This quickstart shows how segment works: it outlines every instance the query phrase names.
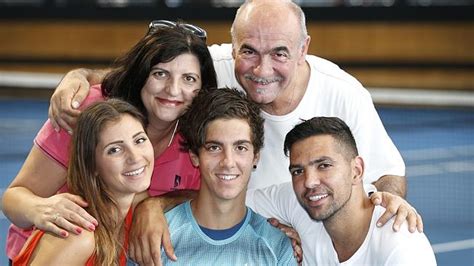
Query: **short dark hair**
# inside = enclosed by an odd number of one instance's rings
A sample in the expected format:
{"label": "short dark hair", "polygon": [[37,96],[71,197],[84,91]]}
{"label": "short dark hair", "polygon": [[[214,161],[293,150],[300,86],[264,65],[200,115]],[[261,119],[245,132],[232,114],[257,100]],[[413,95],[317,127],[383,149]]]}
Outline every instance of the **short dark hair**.
{"label": "short dark hair", "polygon": [[289,152],[292,146],[297,142],[313,136],[324,135],[330,135],[344,148],[345,156],[352,158],[356,157],[358,155],[358,151],[356,143],[350,129],[344,121],[336,117],[316,117],[306,120],[296,125],[292,130],[287,133],[284,143],[284,152],[286,156],[289,156]]}
{"label": "short dark hair", "polygon": [[255,154],[258,153],[263,146],[264,136],[264,120],[260,115],[260,106],[247,98],[245,94],[235,89],[225,88],[214,90],[196,96],[188,109],[181,119],[180,125],[180,129],[184,139],[182,143],[183,148],[197,154],[200,147],[204,146],[208,124],[217,119],[243,119],[247,121],[252,132],[251,139]]}
{"label": "short dark hair", "polygon": [[102,86],[102,93],[105,97],[114,98],[119,98],[132,104],[140,110],[143,114],[147,114],[141,98],[141,91],[144,86],[153,66],[159,63],[166,63],[171,61],[180,55],[188,53],[197,57],[200,67],[202,84],[201,91],[206,91],[217,87],[217,80],[212,58],[205,42],[197,36],[177,23],[176,26],[164,27],[160,27],[156,29],[151,33],[146,35],[126,54],[118,58],[114,64],[114,68],[104,79]]}

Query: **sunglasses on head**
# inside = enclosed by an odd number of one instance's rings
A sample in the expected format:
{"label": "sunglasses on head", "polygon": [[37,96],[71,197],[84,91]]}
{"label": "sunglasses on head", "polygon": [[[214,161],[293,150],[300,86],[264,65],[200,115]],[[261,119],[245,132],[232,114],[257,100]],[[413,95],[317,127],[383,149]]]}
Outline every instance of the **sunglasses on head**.
{"label": "sunglasses on head", "polygon": [[153,33],[159,28],[169,28],[176,27],[176,26],[184,29],[190,32],[205,42],[206,42],[207,34],[205,30],[197,26],[191,24],[183,23],[179,23],[179,24],[175,22],[166,20],[153,20],[149,25],[148,35],[149,34]]}

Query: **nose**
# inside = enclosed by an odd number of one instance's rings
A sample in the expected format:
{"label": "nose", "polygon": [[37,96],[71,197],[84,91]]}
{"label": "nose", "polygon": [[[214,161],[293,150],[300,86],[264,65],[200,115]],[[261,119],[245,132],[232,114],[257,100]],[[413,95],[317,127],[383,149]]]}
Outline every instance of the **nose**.
{"label": "nose", "polygon": [[234,155],[230,149],[225,149],[223,155],[223,157],[220,162],[221,166],[228,169],[234,167],[235,163]]}
{"label": "nose", "polygon": [[179,94],[180,88],[180,80],[177,78],[174,78],[170,79],[167,85],[166,92],[171,96],[176,96]]}
{"label": "nose", "polygon": [[266,55],[262,55],[264,56],[261,56],[258,64],[254,69],[254,74],[259,77],[268,77],[272,76],[273,72],[273,67],[272,62],[270,56]]}
{"label": "nose", "polygon": [[132,147],[133,148],[129,148],[127,154],[127,163],[132,164],[136,163],[137,162],[139,157],[140,157],[139,152],[137,149]]}
{"label": "nose", "polygon": [[316,171],[307,169],[305,172],[305,187],[311,189],[321,184],[320,179]]}

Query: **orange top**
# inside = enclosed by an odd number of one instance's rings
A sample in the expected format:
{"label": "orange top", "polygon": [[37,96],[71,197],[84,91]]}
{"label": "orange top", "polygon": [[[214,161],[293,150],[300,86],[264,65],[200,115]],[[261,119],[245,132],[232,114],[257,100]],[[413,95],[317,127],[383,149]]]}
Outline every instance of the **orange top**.
{"label": "orange top", "polygon": [[[31,236],[31,241],[29,241],[27,247],[18,255],[13,259],[13,266],[27,266],[31,257],[38,244],[45,232],[41,230],[36,230]],[[125,232],[123,248],[124,247],[120,255],[119,262],[119,266],[125,266],[127,261],[126,253],[124,251],[128,249],[129,237],[129,233],[132,221],[133,215],[132,208],[130,208],[125,219],[125,227],[124,225]],[[85,266],[95,266],[95,261],[96,255],[97,254],[93,253],[86,262]]]}

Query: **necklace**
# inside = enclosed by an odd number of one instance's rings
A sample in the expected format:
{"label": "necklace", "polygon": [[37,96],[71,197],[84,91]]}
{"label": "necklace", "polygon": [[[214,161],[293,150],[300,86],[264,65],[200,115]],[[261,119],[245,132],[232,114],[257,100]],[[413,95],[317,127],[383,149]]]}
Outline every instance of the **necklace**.
{"label": "necklace", "polygon": [[173,131],[171,137],[167,146],[169,147],[171,144],[174,138],[175,134],[176,133],[179,122],[179,118],[176,123]]}

